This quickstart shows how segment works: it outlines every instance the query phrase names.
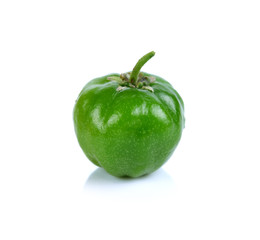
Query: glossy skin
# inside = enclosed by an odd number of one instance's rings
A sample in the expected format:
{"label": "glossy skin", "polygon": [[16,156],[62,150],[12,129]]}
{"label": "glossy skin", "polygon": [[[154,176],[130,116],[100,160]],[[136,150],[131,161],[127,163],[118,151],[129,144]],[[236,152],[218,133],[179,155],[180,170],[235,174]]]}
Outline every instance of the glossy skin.
{"label": "glossy skin", "polygon": [[[86,156],[96,165],[103,168],[112,175],[119,177],[138,177],[153,172],[162,166],[170,157],[179,143],[185,123],[184,114],[184,106],[181,98],[168,82],[157,76],[155,82],[150,85],[154,90],[154,92],[133,88],[129,88],[117,92],[118,82],[106,80],[110,76],[120,76],[117,74],[112,74],[106,76],[94,79],[87,84],[80,93],[75,105],[73,114],[75,130],[79,143]],[[154,76],[154,75],[143,73],[148,76]]]}

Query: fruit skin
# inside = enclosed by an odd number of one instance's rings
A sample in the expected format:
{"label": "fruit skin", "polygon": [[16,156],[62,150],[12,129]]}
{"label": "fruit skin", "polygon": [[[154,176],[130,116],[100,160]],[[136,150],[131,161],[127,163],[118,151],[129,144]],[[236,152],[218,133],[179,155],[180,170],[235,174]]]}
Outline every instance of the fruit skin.
{"label": "fruit skin", "polygon": [[150,84],[154,92],[141,89],[127,87],[124,90],[118,91],[118,82],[109,80],[106,78],[113,76],[119,77],[119,74],[112,74],[94,79],[85,85],[83,89],[80,93],[74,107],[73,115],[75,132],[79,143],[87,158],[96,165],[103,168],[109,173],[114,176],[121,177],[138,177],[153,172],[162,166],[170,157],[179,143],[185,123],[183,101],[179,94],[173,88],[169,82],[157,76],[151,74],[143,73],[146,76],[152,76],[156,78],[155,82]]}

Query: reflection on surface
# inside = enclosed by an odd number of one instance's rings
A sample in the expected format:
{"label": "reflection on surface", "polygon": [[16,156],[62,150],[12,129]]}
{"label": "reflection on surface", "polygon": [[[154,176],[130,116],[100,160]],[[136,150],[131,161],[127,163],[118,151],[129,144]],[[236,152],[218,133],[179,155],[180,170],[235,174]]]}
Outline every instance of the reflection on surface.
{"label": "reflection on surface", "polygon": [[148,113],[148,109],[145,102],[141,105],[139,106],[138,106],[132,111],[132,115],[136,116],[143,115],[147,115]]}
{"label": "reflection on surface", "polygon": [[166,172],[162,168],[153,173],[139,178],[119,178],[109,175],[103,168],[98,168],[89,176],[85,184],[84,189],[86,193],[93,195],[98,195],[102,197],[119,197],[134,198],[147,197],[149,198],[166,197],[174,194],[175,190],[174,182],[171,176]]}
{"label": "reflection on surface", "polygon": [[156,118],[161,120],[163,121],[167,120],[167,117],[165,113],[161,108],[159,105],[154,104],[151,106],[151,110],[153,114]]}

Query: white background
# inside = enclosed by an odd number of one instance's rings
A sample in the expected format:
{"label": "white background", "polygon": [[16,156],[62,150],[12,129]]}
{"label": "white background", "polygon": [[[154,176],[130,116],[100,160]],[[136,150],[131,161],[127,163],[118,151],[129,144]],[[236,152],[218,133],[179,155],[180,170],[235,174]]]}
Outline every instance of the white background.
{"label": "white background", "polygon": [[[140,239],[260,239],[260,115],[259,111],[260,97],[260,1],[219,0],[215,1],[152,1],[115,1],[60,1],[56,0],[34,1],[23,1],[1,0],[0,5],[0,178],[0,239]],[[144,178],[130,180],[113,178],[89,162],[79,147],[74,132],[72,114],[74,103],[82,87],[91,79],[114,72],[122,73],[130,70],[141,56],[153,50],[157,53],[142,70],[160,76],[171,82],[183,98],[185,103],[186,125],[181,141],[173,156],[160,170]]]}

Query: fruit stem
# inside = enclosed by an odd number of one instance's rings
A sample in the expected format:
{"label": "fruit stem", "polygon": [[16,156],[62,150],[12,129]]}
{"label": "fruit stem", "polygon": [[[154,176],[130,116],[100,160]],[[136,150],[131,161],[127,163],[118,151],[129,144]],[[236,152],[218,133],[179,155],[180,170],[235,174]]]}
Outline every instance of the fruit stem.
{"label": "fruit stem", "polygon": [[154,53],[156,52],[152,51],[148,53],[141,58],[139,60],[134,67],[131,73],[130,78],[130,82],[135,85],[136,85],[139,73],[144,64],[149,60],[156,54]]}

